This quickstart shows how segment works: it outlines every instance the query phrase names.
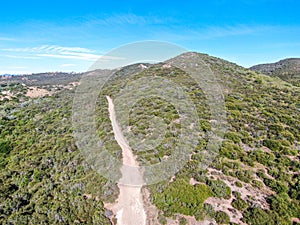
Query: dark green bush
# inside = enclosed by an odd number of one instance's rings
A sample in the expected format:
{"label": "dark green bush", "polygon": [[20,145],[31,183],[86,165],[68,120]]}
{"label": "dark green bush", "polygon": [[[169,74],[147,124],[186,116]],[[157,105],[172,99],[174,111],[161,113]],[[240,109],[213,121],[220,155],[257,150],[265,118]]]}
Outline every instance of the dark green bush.
{"label": "dark green bush", "polygon": [[270,213],[260,208],[248,208],[243,214],[243,221],[250,225],[275,225],[275,223],[273,219],[270,215]]}
{"label": "dark green bush", "polygon": [[197,214],[197,212],[203,208],[203,204],[205,200],[213,194],[210,188],[203,184],[196,185],[194,186],[189,184],[189,182],[183,179],[177,179],[169,185],[162,193],[158,193],[154,194],[154,202],[158,208],[164,211],[166,216],[170,216],[176,213],[187,215],[193,215]]}
{"label": "dark green bush", "polygon": [[242,187],[243,187],[242,183],[238,181],[236,181],[235,184],[236,186],[241,188]]}
{"label": "dark green bush", "polygon": [[291,210],[291,200],[290,200],[288,195],[284,193],[276,195],[271,196],[269,199],[268,199],[270,203],[271,209],[278,213],[280,216],[281,217],[287,219],[294,215],[296,213]]}
{"label": "dark green bush", "polygon": [[237,209],[243,211],[248,208],[248,206],[247,202],[240,198],[236,198],[238,199],[234,199],[232,203],[232,206]]}
{"label": "dark green bush", "polygon": [[273,190],[277,193],[285,193],[289,190],[288,189],[287,185],[280,181],[274,179],[264,178],[264,183]]}
{"label": "dark green bush", "polygon": [[0,154],[9,154],[12,149],[11,142],[8,140],[0,140]]}
{"label": "dark green bush", "polygon": [[247,183],[251,182],[252,178],[253,180],[252,173],[250,171],[246,170],[239,170],[235,172],[235,176],[240,180]]}
{"label": "dark green bush", "polygon": [[219,224],[229,224],[230,220],[230,218],[225,212],[221,211],[217,211],[214,218],[215,218],[216,222]]}
{"label": "dark green bush", "polygon": [[231,196],[231,191],[230,187],[227,186],[226,183],[219,179],[217,180],[209,180],[208,179],[207,184],[211,189],[215,197],[229,199]]}
{"label": "dark green bush", "polygon": [[239,134],[238,134],[234,132],[228,132],[225,134],[225,138],[226,138],[233,141],[233,142],[237,144],[241,142],[241,140]]}
{"label": "dark green bush", "polygon": [[258,188],[262,188],[264,186],[262,182],[258,180],[253,180],[252,183],[254,187]]}
{"label": "dark green bush", "polygon": [[224,156],[230,159],[234,159],[233,160],[241,158],[245,155],[244,151],[237,145],[235,144],[231,141],[224,141],[220,150],[221,157],[222,156]]}
{"label": "dark green bush", "polygon": [[267,139],[263,141],[263,145],[274,151],[277,151],[281,150],[282,146],[280,142],[277,140],[276,140]]}

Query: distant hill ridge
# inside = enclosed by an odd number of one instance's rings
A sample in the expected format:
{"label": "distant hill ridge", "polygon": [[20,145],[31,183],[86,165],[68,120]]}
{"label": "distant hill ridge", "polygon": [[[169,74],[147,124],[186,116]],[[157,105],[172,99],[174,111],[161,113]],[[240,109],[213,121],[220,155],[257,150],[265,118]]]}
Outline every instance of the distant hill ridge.
{"label": "distant hill ridge", "polygon": [[[41,73],[21,75],[16,75],[6,74],[0,75],[0,83],[7,82],[11,82],[24,83],[27,85],[48,85],[67,84],[71,82],[79,81],[83,73],[78,73],[70,72],[72,73],[62,72],[44,72],[46,73]],[[288,82],[296,86],[300,86],[300,58],[287,58],[274,63],[259,64],[248,68],[253,71],[262,73],[269,76],[278,77],[283,80]],[[205,59],[209,61],[223,66],[234,65],[234,64],[224,60],[204,54],[197,53]],[[129,72],[126,70],[131,70],[137,65],[133,65],[124,68],[123,72]],[[145,66],[149,66],[148,64]]]}
{"label": "distant hill ridge", "polygon": [[57,85],[61,84],[62,85],[70,83],[79,81],[82,75],[82,73],[78,73],[70,72],[72,73],[62,72],[48,72],[44,73],[40,73],[28,75],[10,75],[6,74],[0,76],[0,84],[3,83],[11,82],[18,83],[23,83],[30,86],[35,85],[35,86],[52,85]]}
{"label": "distant hill ridge", "polygon": [[296,86],[300,86],[300,58],[287,58],[289,59],[284,59],[279,61],[275,63],[263,64],[256,65],[251,67],[250,69],[259,72],[272,76],[276,76]]}

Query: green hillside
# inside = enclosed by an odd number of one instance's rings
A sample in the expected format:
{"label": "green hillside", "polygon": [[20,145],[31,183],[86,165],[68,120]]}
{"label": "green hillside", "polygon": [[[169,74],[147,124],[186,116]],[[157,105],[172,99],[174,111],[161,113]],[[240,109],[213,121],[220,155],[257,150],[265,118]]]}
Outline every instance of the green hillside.
{"label": "green hillside", "polygon": [[[215,57],[197,53],[198,57],[209,66],[219,83],[224,95],[227,117],[227,129],[218,155],[208,168],[203,169],[199,166],[203,160],[203,153],[207,145],[213,121],[210,120],[210,113],[204,92],[190,76],[183,71],[166,63],[161,63],[153,65],[147,64],[147,70],[138,64],[123,68],[113,76],[99,94],[96,110],[97,116],[97,134],[102,139],[107,150],[116,158],[121,159],[121,150],[114,138],[108,114],[105,96],[116,97],[119,90],[141,77],[157,77],[166,78],[179,85],[189,97],[195,106],[199,119],[197,126],[199,133],[198,143],[185,166],[172,177],[147,187],[150,192],[150,200],[158,208],[158,221],[162,224],[175,220],[187,225],[191,220],[209,221],[213,224],[296,224],[300,217],[300,112],[300,88],[279,79],[256,72]],[[33,84],[7,79],[0,82],[0,224],[110,224],[111,211],[105,209],[104,202],[113,202],[118,194],[118,186],[100,175],[85,161],[72,136],[72,108],[75,89],[68,86],[59,86],[54,80],[49,83]],[[167,131],[162,142],[154,150],[142,151],[132,147],[141,165],[148,166],[160,162],[173,154],[180,136],[180,126],[178,114],[173,105],[158,96],[136,102],[130,113],[129,121],[131,133],[140,135],[140,139],[152,137],[155,141],[149,122],[154,115],[163,119]],[[49,94],[36,98],[31,98],[25,95],[32,85],[49,90]],[[176,58],[184,64],[187,57],[193,57],[193,53],[187,53]],[[77,74],[73,80],[65,78],[69,83],[78,81]]]}
{"label": "green hillside", "polygon": [[256,71],[272,76],[281,78],[281,79],[291,83],[292,84],[299,87],[300,85],[300,59],[298,58],[291,58],[289,59],[285,59],[275,63],[266,64],[262,64],[251,67],[250,69]]}

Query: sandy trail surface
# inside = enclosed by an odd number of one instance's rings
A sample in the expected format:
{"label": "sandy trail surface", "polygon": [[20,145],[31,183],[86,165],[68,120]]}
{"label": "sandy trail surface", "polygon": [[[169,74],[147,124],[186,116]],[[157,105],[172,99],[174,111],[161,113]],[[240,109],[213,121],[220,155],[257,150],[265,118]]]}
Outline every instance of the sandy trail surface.
{"label": "sandy trail surface", "polygon": [[106,96],[109,105],[108,109],[111,122],[115,138],[122,150],[123,161],[123,165],[121,168],[122,177],[119,182],[118,185],[120,192],[118,198],[115,203],[107,207],[112,210],[117,219],[117,225],[146,225],[147,218],[146,217],[146,212],[144,206],[142,191],[143,181],[143,174],[139,169],[139,165],[132,151],[117,122],[114,107],[113,100],[108,96]]}

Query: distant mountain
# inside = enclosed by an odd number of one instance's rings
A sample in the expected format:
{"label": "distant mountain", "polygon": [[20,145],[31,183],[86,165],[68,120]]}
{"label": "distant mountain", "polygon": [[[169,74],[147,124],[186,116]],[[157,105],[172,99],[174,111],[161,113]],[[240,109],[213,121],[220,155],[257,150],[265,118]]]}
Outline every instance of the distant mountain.
{"label": "distant mountain", "polygon": [[286,81],[291,83],[296,86],[300,86],[300,58],[288,58],[290,59],[279,60],[281,61],[275,63],[265,64],[256,65],[250,68],[252,70],[263,73],[267,75],[274,76],[276,76]]}
{"label": "distant mountain", "polygon": [[13,74],[6,74],[8,73],[0,75],[3,77],[7,77],[14,76]]}
{"label": "distant mountain", "polygon": [[23,83],[30,86],[34,86],[53,85],[57,85],[62,84],[60,85],[68,84],[72,82],[76,82],[80,80],[82,73],[77,73],[71,72],[73,73],[59,72],[49,72],[45,73],[40,73],[28,75],[15,75],[17,76],[5,74],[0,76],[0,84],[9,82],[16,83]]}

